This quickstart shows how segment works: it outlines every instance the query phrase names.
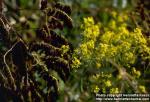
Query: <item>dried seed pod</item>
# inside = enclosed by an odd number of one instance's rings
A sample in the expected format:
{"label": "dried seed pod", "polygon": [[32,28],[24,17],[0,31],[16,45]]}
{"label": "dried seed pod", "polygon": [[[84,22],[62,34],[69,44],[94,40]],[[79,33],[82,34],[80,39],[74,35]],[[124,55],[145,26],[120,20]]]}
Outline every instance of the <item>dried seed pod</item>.
{"label": "dried seed pod", "polygon": [[62,51],[61,50],[61,49],[55,47],[47,43],[33,43],[30,48],[30,52],[35,51],[41,50],[41,51],[45,52],[46,55],[49,56],[47,55],[54,56],[61,56]]}
{"label": "dried seed pod", "polygon": [[23,44],[23,40],[22,42],[21,40],[17,42],[12,49],[11,53],[12,51],[12,58],[13,64],[17,67],[17,71],[20,73],[17,73],[23,76],[25,75],[27,71],[26,66],[26,61],[27,53],[27,49],[24,43]]}
{"label": "dried seed pod", "polygon": [[[33,82],[30,78],[29,84],[30,83],[30,89],[29,90],[31,91],[31,97],[32,97],[32,101],[34,101],[35,102],[36,100],[40,100],[42,98],[42,94],[41,93],[43,93],[41,92],[41,89],[39,93],[39,90],[37,90],[37,86],[35,85],[35,82]],[[40,93],[41,92],[41,93]]]}
{"label": "dried seed pod", "polygon": [[51,17],[51,20],[48,21],[48,28],[53,29],[57,29],[57,28],[61,30],[63,29],[63,23],[61,21],[54,17]]}
{"label": "dried seed pod", "polygon": [[38,29],[36,32],[37,37],[42,40],[44,40],[44,42],[52,44],[54,46],[59,48],[63,45],[69,45],[69,42],[66,40],[68,39],[66,39],[62,36],[58,35],[57,33],[52,30],[49,31],[50,33],[50,35],[48,34],[48,30],[44,30],[47,28],[43,29]]}
{"label": "dried seed pod", "polygon": [[36,84],[39,82],[35,81],[35,79],[33,78],[33,74],[35,73],[35,70],[37,72],[38,70],[38,74],[39,73],[41,78],[42,78],[46,81],[48,85],[48,89],[52,90],[49,88],[53,87],[54,89],[54,91],[52,92],[54,92],[56,96],[55,97],[59,96],[58,95],[58,87],[57,80],[50,75],[48,71],[47,71],[41,66],[42,67],[37,66],[33,66],[35,67],[31,69],[33,70],[30,71],[30,75],[32,78],[33,83],[34,81],[34,88],[35,86],[38,91],[38,93],[39,91],[41,96],[42,94],[42,98],[43,96],[46,100],[47,98],[45,97],[47,97],[49,93],[48,93],[44,95],[44,93],[39,89],[37,88],[39,88],[39,84]]}
{"label": "dried seed pod", "polygon": [[58,94],[58,89],[57,80],[52,77],[48,72],[43,72],[42,74],[41,72],[41,77],[48,82],[48,86],[50,87],[54,87],[54,89]]}
{"label": "dried seed pod", "polygon": [[69,74],[70,70],[68,61],[59,57],[47,56],[49,57],[47,57],[43,59],[45,62],[45,63],[49,69],[55,70],[64,81],[69,77]]}
{"label": "dried seed pod", "polygon": [[54,7],[61,10],[65,12],[69,15],[70,15],[72,10],[71,11],[71,7],[62,3],[59,2],[55,4]]}
{"label": "dried seed pod", "polygon": [[67,28],[72,28],[73,27],[72,23],[72,19],[63,11],[55,8],[54,9],[50,8],[52,9],[48,9],[48,13],[47,14],[48,16],[52,16],[63,21],[65,26],[69,27]]}
{"label": "dried seed pod", "polygon": [[[58,97],[58,92],[59,94],[58,89],[58,83],[56,79],[50,75],[48,74],[50,73],[42,73],[42,77],[46,82],[47,80],[48,87],[49,85],[48,90],[51,92],[48,92],[47,100],[46,100],[47,102],[50,98],[52,102],[56,102],[56,101]],[[55,90],[51,90],[52,86],[54,89]]]}
{"label": "dried seed pod", "polygon": [[48,1],[46,0],[41,0],[40,5],[40,9],[43,10],[48,7],[47,6]]}
{"label": "dried seed pod", "polygon": [[36,32],[36,37],[42,40],[47,43],[50,43],[51,39],[51,36],[48,37],[47,32],[43,29],[45,28],[41,29],[37,29]]}
{"label": "dried seed pod", "polygon": [[[39,88],[39,84],[34,77],[34,73],[37,71],[33,71],[30,73],[29,71],[29,75],[30,79],[29,78],[30,82],[29,80],[30,85],[30,89],[32,93],[32,96],[31,96],[33,100],[37,100],[37,98],[38,96],[41,100],[41,96],[42,98],[46,98],[46,94],[43,92],[44,91]],[[35,66],[34,65],[34,67],[35,67]],[[39,69],[39,68],[38,67],[38,69]],[[41,69],[42,69],[42,68],[41,67]]]}
{"label": "dried seed pod", "polygon": [[[16,80],[15,83],[17,87],[17,91],[15,91],[16,95],[17,96],[23,100],[20,101],[27,101],[29,92],[30,92],[29,98],[33,101],[39,100],[40,101],[56,101],[57,97],[59,93],[58,91],[58,87],[59,87],[57,83],[58,81],[57,79],[52,77],[51,73],[48,73],[52,70],[57,72],[61,79],[65,81],[68,79],[70,70],[71,57],[71,53],[67,53],[71,50],[70,49],[65,51],[62,46],[65,45],[69,45],[69,49],[71,44],[62,36],[58,35],[57,33],[52,30],[57,29],[58,29],[62,30],[64,26],[66,26],[70,28],[72,28],[72,20],[68,15],[72,14],[71,13],[71,8],[68,6],[64,5],[60,3],[55,3],[51,4],[53,8],[49,9],[47,9],[47,4],[48,0],[41,0],[40,2],[41,6],[40,8],[44,13],[48,11],[47,15],[48,15],[50,19],[48,19],[47,26],[44,26],[36,31],[36,34],[39,39],[35,39],[31,41],[34,43],[28,42],[27,47],[29,43],[29,49],[27,49],[24,42],[20,40],[12,46],[11,51],[13,64],[16,66],[16,69],[14,73],[12,73],[15,80]],[[42,90],[40,86],[41,83],[36,80],[35,75],[35,74],[39,73],[40,77],[46,81],[48,90],[47,93],[43,92],[43,88]],[[42,54],[43,53],[44,53],[46,57],[45,58],[41,57],[37,57],[32,54],[33,51],[37,52],[40,50]],[[37,60],[43,62],[42,64],[37,64]],[[4,34],[0,32],[0,37],[1,39],[1,34]],[[17,34],[18,36],[22,38],[21,36]],[[28,37],[29,39],[30,37],[30,33]],[[27,67],[31,67],[28,69],[27,71]],[[8,36],[4,36],[4,38],[7,37]],[[48,71],[47,70],[48,68],[50,70]],[[1,32],[1,28],[0,26],[0,30]],[[32,17],[31,20],[33,20]],[[47,68],[45,66],[46,64]],[[52,87],[53,89],[50,88]]]}
{"label": "dried seed pod", "polygon": [[0,26],[0,43],[2,40],[3,44],[4,44],[8,47],[10,43],[9,44],[10,40],[8,33],[4,27],[2,26]]}
{"label": "dried seed pod", "polygon": [[51,38],[52,42],[51,40],[51,44],[55,46],[60,48],[62,45],[68,45],[69,44],[67,40],[68,39],[66,39],[62,36],[58,35],[57,33],[52,30],[50,30]]}

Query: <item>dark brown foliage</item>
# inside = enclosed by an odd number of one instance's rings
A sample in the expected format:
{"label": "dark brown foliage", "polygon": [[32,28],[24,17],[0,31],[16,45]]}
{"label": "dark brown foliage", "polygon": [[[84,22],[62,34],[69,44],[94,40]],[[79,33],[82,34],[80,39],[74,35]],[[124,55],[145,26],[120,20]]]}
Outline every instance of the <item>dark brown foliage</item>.
{"label": "dark brown foliage", "polygon": [[[10,70],[13,77],[15,81],[16,88],[12,89],[10,85],[9,87],[9,82],[2,81],[0,80],[0,97],[3,97],[3,100],[6,101],[12,100],[15,101],[39,102],[43,101],[47,102],[51,101],[52,102],[56,102],[57,99],[59,95],[58,80],[58,79],[51,75],[51,72],[54,71],[58,74],[60,81],[60,79],[65,82],[69,78],[71,59],[71,50],[70,48],[68,52],[63,52],[62,46],[65,45],[70,47],[71,49],[71,44],[62,36],[58,35],[54,30],[57,29],[62,30],[64,26],[66,26],[70,28],[74,27],[72,25],[72,19],[67,14],[71,14],[71,10],[69,6],[61,5],[61,3],[55,3],[55,7],[50,9],[47,9],[47,4],[48,4],[47,0],[41,0],[41,7],[40,9],[45,13],[46,11],[46,18],[48,15],[48,20],[45,24],[45,25],[36,30],[36,39],[30,42],[26,42],[21,35],[16,35],[17,40],[15,40],[15,45],[13,40],[10,43],[11,47],[7,47],[11,49],[10,50],[9,54],[7,56],[12,58],[8,58],[7,60],[9,60],[9,65],[12,65]],[[9,37],[4,27],[0,27],[0,34],[3,34],[2,39],[5,43]],[[40,78],[46,82],[47,91],[45,94],[43,91],[45,87],[43,88],[41,84],[36,78],[35,74],[39,75]],[[46,55],[44,57],[40,57],[41,55],[42,54]],[[38,63],[39,60],[43,64]],[[30,33],[28,33],[29,38],[30,37]],[[6,92],[5,93],[4,96],[2,92]],[[37,58],[35,57],[40,56]]]}
{"label": "dark brown foliage", "polygon": [[41,4],[40,7],[41,5],[40,9],[42,10],[48,7],[47,6],[48,1],[46,0],[41,0]]}
{"label": "dark brown foliage", "polygon": [[55,32],[52,30],[48,30],[50,31],[45,30],[45,28],[41,29],[38,29],[36,32],[37,37],[47,43],[49,43],[54,46],[56,47],[60,47],[59,48],[63,45],[69,45],[69,43],[64,37],[59,35]]}
{"label": "dark brown foliage", "polygon": [[62,53],[60,49],[53,46],[47,43],[33,43],[31,46],[30,50],[31,52],[40,50],[46,54],[46,55],[53,56],[61,56],[61,52]]}
{"label": "dark brown foliage", "polygon": [[22,41],[18,41],[14,46],[11,52],[12,54],[12,59],[13,63],[17,68],[18,71],[17,71],[20,75],[24,76],[27,72],[26,65],[27,49],[25,45]]}
{"label": "dark brown foliage", "polygon": [[72,28],[73,27],[72,23],[72,19],[68,16],[69,15],[64,12],[64,11],[54,8],[55,9],[49,8],[48,11],[47,15],[50,16],[52,16],[63,21],[65,26],[69,27],[67,28]]}
{"label": "dark brown foliage", "polygon": [[136,22],[136,26],[138,26],[139,28],[139,26],[144,29],[142,32],[145,36],[149,37],[150,35],[149,31],[150,33],[150,28],[149,30],[150,26],[150,22],[149,24],[150,20],[149,18],[150,14],[149,10],[150,8],[150,4],[149,0],[139,0],[138,4],[137,5],[135,10],[135,14],[132,15],[135,16],[131,18]]}
{"label": "dark brown foliage", "polygon": [[69,73],[70,69],[68,61],[59,57],[54,57],[48,56],[50,57],[47,57],[43,59],[45,62],[45,63],[49,69],[55,70],[57,73],[58,71],[58,73],[60,76],[64,81],[69,77]]}
{"label": "dark brown foliage", "polygon": [[62,4],[62,3],[59,2],[55,4],[54,7],[61,10],[65,12],[69,15],[71,14],[71,10],[72,11],[70,6]]}
{"label": "dark brown foliage", "polygon": [[59,20],[57,18],[51,17],[51,18],[48,22],[48,28],[54,29],[58,29],[57,28],[61,30],[63,29],[63,23]]}
{"label": "dark brown foliage", "polygon": [[[0,26],[0,43],[1,41],[4,45],[9,46],[9,40],[10,40],[7,30],[2,26]],[[0,22],[0,24],[1,24],[1,23]]]}

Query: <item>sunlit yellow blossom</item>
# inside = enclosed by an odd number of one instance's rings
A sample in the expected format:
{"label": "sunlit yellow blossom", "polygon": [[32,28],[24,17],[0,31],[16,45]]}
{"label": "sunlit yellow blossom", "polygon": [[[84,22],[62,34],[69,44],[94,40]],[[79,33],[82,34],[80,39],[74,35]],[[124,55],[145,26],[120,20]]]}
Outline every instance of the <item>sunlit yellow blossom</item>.
{"label": "sunlit yellow blossom", "polygon": [[98,93],[99,89],[100,90],[98,86],[96,84],[96,87],[94,89],[94,93]]}
{"label": "sunlit yellow blossom", "polygon": [[146,91],[145,86],[140,85],[139,88],[139,89],[142,93],[146,93]]}
{"label": "sunlit yellow blossom", "polygon": [[123,22],[124,20],[122,16],[118,16],[117,18],[118,22]]}
{"label": "sunlit yellow blossom", "polygon": [[100,74],[95,74],[97,75],[93,75],[92,78],[94,80],[98,80],[100,76]]}
{"label": "sunlit yellow blossom", "polygon": [[95,38],[99,35],[99,27],[100,26],[96,25],[94,26],[93,27],[93,34]]}
{"label": "sunlit yellow blossom", "polygon": [[114,33],[110,31],[108,31],[101,36],[101,40],[103,43],[107,43],[108,44],[110,42],[114,35]]}
{"label": "sunlit yellow blossom", "polygon": [[87,38],[88,39],[94,39],[92,40],[96,39],[96,38],[99,34],[99,29],[98,25],[91,25],[90,27],[86,27],[83,33],[83,36]]}
{"label": "sunlit yellow blossom", "polygon": [[109,52],[110,50],[110,56],[114,57],[117,53],[117,49],[118,51],[117,47],[113,46],[112,48],[111,46]]}
{"label": "sunlit yellow blossom", "polygon": [[100,68],[101,66],[101,64],[100,63],[96,63],[96,68]]}
{"label": "sunlit yellow blossom", "polygon": [[94,22],[94,21],[92,17],[87,17],[89,18],[84,18],[84,22],[86,26],[91,26],[91,23],[93,26]]}
{"label": "sunlit yellow blossom", "polygon": [[86,55],[88,51],[87,46],[87,44],[85,43],[83,44],[81,44],[80,47],[81,53],[84,55]]}
{"label": "sunlit yellow blossom", "polygon": [[94,49],[94,42],[95,41],[91,40],[87,42],[87,47],[89,50]]}
{"label": "sunlit yellow blossom", "polygon": [[102,92],[105,93],[106,93],[106,88],[102,88]]}
{"label": "sunlit yellow blossom", "polygon": [[143,36],[140,28],[136,28],[135,30],[134,28],[134,33],[132,33],[132,37],[133,37],[135,42],[133,43],[140,44],[146,44],[147,41],[146,40]]}
{"label": "sunlit yellow blossom", "polygon": [[75,57],[74,57],[72,61],[72,67],[74,68],[78,68],[81,64],[80,60]]}
{"label": "sunlit yellow blossom", "polygon": [[128,18],[129,18],[127,14],[125,14],[124,16],[123,14],[124,21],[128,20]]}
{"label": "sunlit yellow blossom", "polygon": [[68,50],[69,52],[69,45],[62,45],[61,50],[62,48],[63,54],[67,52]]}
{"label": "sunlit yellow blossom", "polygon": [[124,56],[124,61],[128,62],[132,64],[135,62],[135,57],[133,53],[129,52],[130,53],[125,53]]}
{"label": "sunlit yellow blossom", "polygon": [[119,93],[119,89],[117,88],[111,88],[110,93],[115,94]]}
{"label": "sunlit yellow blossom", "polygon": [[113,20],[112,19],[109,23],[109,27],[112,29],[115,29],[116,27],[116,22]]}
{"label": "sunlit yellow blossom", "polygon": [[132,68],[132,72],[138,79],[141,75],[141,72],[136,70],[135,68]]}
{"label": "sunlit yellow blossom", "polygon": [[[150,47],[148,47],[145,45],[141,45],[140,48],[139,53],[141,53],[143,52],[147,54],[149,56],[145,56],[147,59],[148,58],[150,57]],[[145,57],[144,56],[143,54],[140,55],[142,56]]]}
{"label": "sunlit yellow blossom", "polygon": [[141,29],[140,28],[136,28],[135,30],[134,28],[134,32],[139,34],[143,34],[141,32]]}
{"label": "sunlit yellow blossom", "polygon": [[[89,76],[90,82],[94,84],[91,88],[92,88],[92,91],[96,92],[100,89],[104,94],[109,87],[110,89],[109,93],[119,93],[120,87],[117,87],[115,83],[114,82],[114,76],[118,81],[122,80],[126,80],[127,77],[132,76],[129,78],[132,82],[132,79],[137,79],[141,76],[141,72],[135,68],[132,69],[132,65],[133,66],[137,63],[138,57],[139,56],[141,56],[144,60],[150,59],[150,49],[148,46],[147,40],[143,35],[140,28],[133,29],[135,30],[134,31],[130,30],[127,29],[127,23],[124,21],[128,19],[127,15],[121,14],[115,14],[115,11],[113,15],[117,17],[116,18],[114,17],[110,20],[109,24],[100,30],[100,24],[94,22],[94,19],[90,17],[88,18],[84,18],[83,24],[82,27],[83,32],[82,33],[82,40],[78,47],[75,51],[79,58],[81,58],[80,62],[78,61],[74,61],[79,64],[75,64],[73,65],[78,65],[82,64],[83,66],[82,67],[88,70],[92,71],[91,75],[88,74]],[[118,68],[117,65],[125,69],[127,73],[126,79],[123,75],[119,74],[121,73],[115,75],[113,74],[114,70]],[[140,86],[139,89],[142,92],[146,92],[146,90],[144,86]],[[106,61],[106,59],[110,59],[114,61],[114,65]],[[101,84],[105,87],[95,86]],[[114,86],[116,88],[111,88]]]}
{"label": "sunlit yellow blossom", "polygon": [[110,80],[107,80],[105,83],[106,87],[110,87],[112,85]]}
{"label": "sunlit yellow blossom", "polygon": [[84,29],[83,35],[88,41],[88,39],[93,40],[95,40],[98,35],[99,35],[100,31],[99,30],[99,25],[101,24],[94,24],[94,21],[92,17],[87,17],[89,18],[84,18],[84,24],[82,25],[82,29]]}
{"label": "sunlit yellow blossom", "polygon": [[103,52],[107,52],[107,50],[109,46],[108,44],[104,44],[100,43],[100,46],[103,50]]}
{"label": "sunlit yellow blossom", "polygon": [[127,36],[129,33],[129,32],[126,27],[121,26],[121,27],[118,28],[121,33],[124,34],[125,37],[125,33]]}

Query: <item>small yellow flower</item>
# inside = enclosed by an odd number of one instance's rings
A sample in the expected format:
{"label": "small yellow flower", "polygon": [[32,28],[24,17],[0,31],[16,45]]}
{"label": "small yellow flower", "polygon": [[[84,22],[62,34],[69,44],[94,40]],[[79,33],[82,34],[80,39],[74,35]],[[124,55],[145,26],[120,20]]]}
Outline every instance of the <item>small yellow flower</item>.
{"label": "small yellow flower", "polygon": [[118,17],[117,16],[117,12],[113,11],[111,12],[113,13],[111,13],[114,18]]}
{"label": "small yellow flower", "polygon": [[83,30],[84,28],[83,35],[87,40],[89,39],[92,40],[95,40],[97,36],[98,36],[100,31],[99,30],[100,24],[94,24],[94,19],[91,17],[87,17],[89,18],[84,18],[84,24],[80,27],[82,27]]}
{"label": "small yellow flower", "polygon": [[139,71],[136,72],[137,77],[140,77],[141,76],[141,72]]}
{"label": "small yellow flower", "polygon": [[142,34],[141,31],[141,29],[139,28],[134,29],[134,32],[137,33]]}
{"label": "small yellow flower", "polygon": [[80,45],[80,49],[82,54],[85,55],[86,55],[88,51],[87,46],[87,45],[88,44],[84,43]]}
{"label": "small yellow flower", "polygon": [[110,91],[110,93],[115,94],[119,93],[119,89],[117,88],[112,88]]}
{"label": "small yellow flower", "polygon": [[138,79],[141,75],[141,72],[136,70],[133,66],[132,71],[132,72]]}
{"label": "small yellow flower", "polygon": [[110,80],[107,80],[105,83],[106,87],[110,87],[112,85]]}
{"label": "small yellow flower", "polygon": [[97,75],[93,75],[91,79],[94,81],[99,80],[100,74],[95,74]]}
{"label": "small yellow flower", "polygon": [[63,52],[63,54],[69,51],[69,45],[62,45],[61,48]]}
{"label": "small yellow flower", "polygon": [[120,14],[117,18],[118,22],[123,22],[124,20],[122,16]]}
{"label": "small yellow flower", "polygon": [[124,35],[127,34],[125,35],[129,35],[129,32],[126,27],[122,26],[118,28],[120,32]]}
{"label": "small yellow flower", "polygon": [[96,87],[94,89],[94,93],[98,93],[100,89],[99,88],[96,84]]}
{"label": "small yellow flower", "polygon": [[146,93],[146,91],[145,86],[140,85],[139,88],[139,89],[142,93]]}
{"label": "small yellow flower", "polygon": [[90,26],[92,24],[93,26],[94,22],[93,17],[87,17],[89,18],[84,18],[84,23],[86,26]]}
{"label": "small yellow flower", "polygon": [[112,29],[115,29],[116,27],[116,21],[115,20],[111,20],[109,23],[109,27]]}
{"label": "small yellow flower", "polygon": [[96,63],[96,68],[100,68],[101,66],[101,64],[100,63]]}
{"label": "small yellow flower", "polygon": [[81,64],[80,60],[75,57],[74,57],[72,61],[72,67],[74,68],[78,68]]}
{"label": "small yellow flower", "polygon": [[95,41],[91,40],[87,42],[87,47],[89,50],[94,49],[94,42]]}

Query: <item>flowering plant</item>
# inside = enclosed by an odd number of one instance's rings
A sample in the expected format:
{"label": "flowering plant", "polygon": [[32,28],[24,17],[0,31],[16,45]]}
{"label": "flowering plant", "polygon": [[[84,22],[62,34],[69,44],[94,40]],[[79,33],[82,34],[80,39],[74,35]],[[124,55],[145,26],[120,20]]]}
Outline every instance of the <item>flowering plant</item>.
{"label": "flowering plant", "polygon": [[[149,65],[147,64],[140,69],[139,66],[140,64],[142,67],[142,63],[139,63],[139,57],[141,62],[145,62],[150,60],[150,49],[147,42],[146,38],[143,35],[140,28],[136,28],[132,31],[133,30],[128,30],[128,27],[126,21],[128,20],[126,15],[121,15],[123,14],[117,15],[114,11],[112,14],[112,18],[109,23],[108,26],[103,28],[103,25],[100,23],[95,23],[93,18],[91,17],[84,18],[83,24],[82,24],[81,28],[83,29],[82,36],[82,40],[78,47],[74,52],[74,58],[72,66],[84,70],[82,74],[89,77],[88,78],[84,80],[86,84],[84,85],[91,85],[89,86],[82,86],[85,87],[89,87],[92,92],[98,93],[147,93],[147,91],[145,85],[147,83],[141,83],[140,81],[146,74],[144,70],[142,69],[149,70],[147,69]],[[93,83],[91,84],[88,83]]]}

